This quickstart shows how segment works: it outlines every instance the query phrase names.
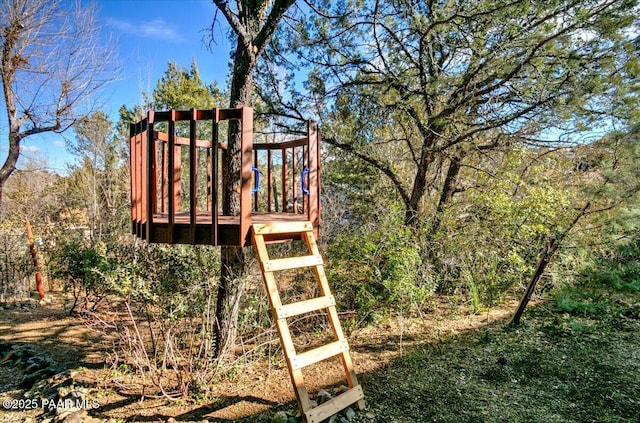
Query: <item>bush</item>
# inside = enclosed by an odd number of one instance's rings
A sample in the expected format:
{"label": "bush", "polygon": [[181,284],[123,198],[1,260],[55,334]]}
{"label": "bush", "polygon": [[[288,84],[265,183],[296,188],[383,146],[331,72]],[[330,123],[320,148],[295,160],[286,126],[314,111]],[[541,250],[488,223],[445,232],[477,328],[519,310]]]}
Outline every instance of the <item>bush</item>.
{"label": "bush", "polygon": [[82,311],[94,310],[109,291],[109,287],[102,275],[115,264],[106,254],[106,245],[92,245],[79,238],[70,237],[57,242],[55,249],[51,252],[48,263],[52,277],[63,279],[65,289],[72,291],[74,301],[68,313],[72,314],[78,312],[76,308],[82,299],[84,303]]}
{"label": "bush", "polygon": [[346,230],[337,235],[336,240],[328,247],[328,259],[330,263],[327,267],[328,275],[341,309],[355,310],[363,321],[370,321],[390,310],[407,310],[421,306],[432,292],[432,286],[424,281],[421,274],[421,262],[419,246],[408,229],[400,225],[388,225],[394,230],[377,229],[369,231],[365,228]]}
{"label": "bush", "polygon": [[28,297],[29,283],[29,278],[34,272],[33,262],[27,247],[24,231],[12,231],[0,230],[0,301],[19,300]]}
{"label": "bush", "polygon": [[640,292],[640,236],[636,236],[628,242],[616,245],[611,249],[600,253],[584,270],[581,275],[586,284],[597,287],[606,287],[618,291],[627,291]]}

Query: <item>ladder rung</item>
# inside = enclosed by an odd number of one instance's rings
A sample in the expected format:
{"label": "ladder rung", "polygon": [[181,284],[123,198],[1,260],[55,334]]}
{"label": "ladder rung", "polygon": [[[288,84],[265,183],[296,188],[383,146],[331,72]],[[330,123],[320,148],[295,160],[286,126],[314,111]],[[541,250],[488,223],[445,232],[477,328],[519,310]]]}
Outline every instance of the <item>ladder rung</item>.
{"label": "ladder rung", "polygon": [[302,232],[311,231],[314,229],[310,221],[300,221],[298,222],[273,222],[261,224],[253,224],[253,229],[255,233],[259,235],[278,234],[298,233]]}
{"label": "ladder rung", "polygon": [[291,358],[291,366],[293,370],[296,370],[321,361],[339,354],[348,351],[349,347],[347,341],[343,339],[316,348],[297,355]]}
{"label": "ladder rung", "polygon": [[263,263],[265,271],[270,272],[314,266],[323,265],[323,258],[319,255],[306,255],[308,256],[292,257],[268,260]]}
{"label": "ladder rung", "polygon": [[305,414],[308,423],[314,423],[319,422],[339,412],[354,403],[364,398],[364,394],[361,385],[357,385],[347,391],[308,411]]}
{"label": "ladder rung", "polygon": [[327,295],[329,296],[324,296],[284,305],[276,308],[277,319],[287,318],[315,311],[336,305],[334,295]]}

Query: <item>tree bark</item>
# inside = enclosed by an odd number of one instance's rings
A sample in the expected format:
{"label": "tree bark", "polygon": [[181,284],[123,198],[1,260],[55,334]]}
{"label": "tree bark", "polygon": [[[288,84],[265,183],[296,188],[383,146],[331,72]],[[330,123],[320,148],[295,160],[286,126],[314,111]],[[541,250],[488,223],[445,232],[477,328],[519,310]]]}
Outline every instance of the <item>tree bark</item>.
{"label": "tree bark", "polygon": [[435,212],[432,224],[429,233],[429,237],[432,238],[438,230],[442,221],[442,216],[444,212],[444,209],[448,202],[452,199],[456,189],[456,183],[461,167],[462,154],[458,153],[450,158],[450,162],[441,191],[441,193]]}
{"label": "tree bark", "polygon": [[551,260],[552,257],[559,247],[559,241],[554,235],[549,240],[539,260],[535,270],[528,284],[524,294],[512,319],[511,325],[519,325],[522,316],[532,296],[539,281]]}
{"label": "tree bark", "polygon": [[514,326],[519,325],[522,316],[531,298],[540,279],[544,273],[555,253],[559,248],[566,235],[569,233],[582,217],[586,215],[591,204],[588,201],[578,214],[574,218],[564,231],[559,234],[551,236],[539,260],[535,270],[528,284],[524,294],[512,319],[510,324]]}
{"label": "tree bark", "polygon": [[24,222],[26,230],[27,239],[29,244],[30,249],[30,253],[32,258],[35,269],[36,285],[37,291],[41,300],[45,300],[45,294],[44,290],[42,277],[39,270],[39,266],[35,244],[32,232],[31,225],[29,220],[25,220]]}
{"label": "tree bark", "polygon": [[[221,246],[221,276],[217,295],[216,310],[217,330],[215,338],[216,342],[214,353],[217,358],[231,353],[236,344],[238,315],[240,302],[245,289],[245,253],[243,247],[233,246]],[[222,207],[224,215],[237,216],[240,212],[241,164],[241,129],[238,121],[231,121],[229,125],[228,140],[228,146],[222,158],[223,174],[223,202]],[[252,53],[246,49],[238,37],[231,89],[230,108],[251,103],[251,89],[256,60]]]}
{"label": "tree bark", "polygon": [[[255,68],[258,59],[265,49],[284,14],[294,4],[296,0],[276,0],[268,11],[266,2],[240,1],[236,3],[238,11],[230,10],[229,2],[222,0],[213,1],[226,18],[237,38],[233,67],[230,95],[230,107],[237,107],[241,105],[250,106]],[[245,259],[243,247],[221,246],[221,276],[216,305],[216,317],[217,323],[215,356],[220,358],[232,351],[236,343],[238,314],[240,302],[245,289]],[[240,213],[241,161],[241,135],[239,123],[231,121],[229,126],[227,151],[222,156],[223,178],[223,214],[235,216]]]}

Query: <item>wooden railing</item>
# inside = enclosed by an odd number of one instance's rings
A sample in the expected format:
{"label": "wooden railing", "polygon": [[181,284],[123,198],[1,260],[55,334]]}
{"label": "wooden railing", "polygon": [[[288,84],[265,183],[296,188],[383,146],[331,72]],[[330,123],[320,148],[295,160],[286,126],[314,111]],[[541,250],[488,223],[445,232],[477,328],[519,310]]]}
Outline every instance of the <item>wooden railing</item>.
{"label": "wooden railing", "polygon": [[[243,107],[235,109],[225,109],[149,112],[146,118],[132,125],[130,135],[131,161],[132,233],[150,242],[156,242],[225,245],[245,245],[250,238],[248,232],[254,219],[273,220],[296,218],[310,220],[318,229],[320,210],[319,136],[315,122],[309,122],[305,138],[277,143],[253,143],[253,112],[251,108]],[[221,156],[226,154],[226,144],[219,142],[220,133],[225,131],[228,121],[238,121],[241,132],[241,157],[240,212],[238,216],[225,216],[221,214],[222,191]]]}
{"label": "wooden railing", "polygon": [[303,214],[308,215],[311,221],[319,217],[319,135],[315,122],[309,121],[307,129],[307,134],[305,138],[275,143],[253,143],[253,167],[260,172],[261,182],[259,189],[253,188],[253,208],[254,212],[276,213],[281,212]]}

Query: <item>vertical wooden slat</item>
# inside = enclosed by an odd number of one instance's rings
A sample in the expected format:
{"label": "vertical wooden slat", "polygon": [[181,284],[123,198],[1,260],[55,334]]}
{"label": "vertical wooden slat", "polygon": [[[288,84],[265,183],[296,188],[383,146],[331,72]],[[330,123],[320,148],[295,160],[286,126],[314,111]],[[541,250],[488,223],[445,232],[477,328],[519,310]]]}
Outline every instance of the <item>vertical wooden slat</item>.
{"label": "vertical wooden slat", "polygon": [[[168,191],[169,202],[168,205],[168,242],[173,245],[174,241],[175,216],[177,205],[175,200],[177,195],[179,197],[179,188],[176,190],[176,178],[179,183],[179,177],[180,156],[176,154],[176,150],[180,148],[175,146],[175,111],[171,109],[168,124],[168,139],[169,165],[168,180],[169,178]],[[178,168],[176,168],[176,160],[177,158]]]}
{"label": "vertical wooden slat", "polygon": [[144,167],[146,164],[143,158],[143,141],[147,131],[142,128],[142,125],[146,125],[148,121],[148,118],[146,123],[141,124],[140,129],[136,137],[136,201],[137,199],[136,206],[138,220],[137,225],[137,234],[142,238],[146,237],[146,233],[143,233],[143,225],[146,221],[145,211],[143,208],[144,188],[143,183]]}
{"label": "vertical wooden slat", "polygon": [[143,204],[142,207],[146,217],[146,229],[145,238],[148,242],[152,242],[151,236],[153,221],[153,208],[152,204],[153,200],[152,196],[153,190],[150,183],[153,177],[153,150],[154,140],[152,128],[154,116],[153,111],[148,112],[148,123],[146,135],[142,140],[143,143],[142,148],[143,155],[142,162],[146,168],[146,173],[142,179]]}
{"label": "vertical wooden slat", "polygon": [[168,144],[164,141],[160,141],[162,150],[161,151],[161,172],[160,176],[161,180],[161,213],[166,213],[166,209],[167,207],[166,203],[167,199],[167,152]]}
{"label": "vertical wooden slat", "polygon": [[130,138],[129,142],[130,154],[130,190],[131,212],[131,220],[132,224],[131,228],[132,234],[136,235],[136,227],[138,219],[137,214],[137,201],[136,194],[137,196],[136,175],[137,167],[136,163],[137,159],[136,145],[137,133],[136,129],[137,125],[133,124],[130,124],[129,129]]}
{"label": "vertical wooden slat", "polygon": [[272,213],[272,150],[268,148],[267,153],[267,212]]}
{"label": "vertical wooden slat", "polygon": [[212,188],[212,149],[210,148],[215,148],[215,144],[212,143],[212,147],[207,149],[206,150],[206,173],[207,177],[206,198],[206,211],[209,212],[211,211],[212,200],[211,198],[213,186]]}
{"label": "vertical wooden slat", "polygon": [[297,170],[296,163],[297,157],[296,152],[296,148],[294,145],[291,149],[292,153],[292,194],[293,208],[292,212],[297,215],[297,208],[298,202],[297,195],[296,174]]}
{"label": "vertical wooden slat", "polygon": [[242,133],[241,140],[241,176],[240,209],[240,221],[239,246],[245,246],[251,223],[251,179],[252,173],[251,166],[253,138],[253,110],[248,107],[241,107],[241,129]]}
{"label": "vertical wooden slat", "polygon": [[282,153],[282,195],[281,212],[287,212],[288,188],[287,180],[288,176],[287,154],[287,150],[283,147],[281,151]]}
{"label": "vertical wooden slat", "polygon": [[150,188],[151,192],[150,194],[151,216],[154,216],[158,211],[158,178],[157,169],[158,165],[157,160],[157,151],[158,141],[155,136],[156,132],[151,130],[149,139],[150,141],[149,156],[151,164],[150,178]]}
{"label": "vertical wooden slat", "polygon": [[[308,145],[309,139],[307,136],[307,145],[302,145],[302,169],[309,169],[308,150],[309,152]],[[304,193],[301,188],[302,208],[302,214],[308,215],[309,200],[309,196]],[[304,181],[305,177],[301,175],[301,187],[304,183],[306,188],[309,192],[309,182],[308,184],[309,179],[307,174],[306,182]]]}
{"label": "vertical wooden slat", "polygon": [[[254,211],[257,212],[259,211],[259,190],[257,190],[254,194]],[[259,169],[258,164],[258,151],[254,149],[253,154],[254,158],[253,159],[253,166],[254,166]],[[258,176],[254,174],[254,178]],[[255,179],[254,180],[254,187],[255,185]]]}
{"label": "vertical wooden slat", "polygon": [[196,117],[197,110],[192,108],[191,112],[189,130],[189,159],[190,193],[189,191],[190,199],[190,225],[189,236],[191,244],[195,244],[196,237],[197,193],[197,160],[196,137],[196,123],[197,115]]}
{"label": "vertical wooden slat", "polygon": [[174,195],[173,199],[174,205],[174,213],[178,213],[182,211],[181,199],[182,191],[181,173],[182,167],[182,147],[179,145],[174,145],[174,160],[173,165],[174,173],[174,179],[172,183],[174,186]]}
{"label": "vertical wooden slat", "polygon": [[308,121],[308,138],[309,142],[308,153],[308,166],[310,171],[308,178],[309,192],[307,216],[309,220],[313,225],[315,235],[319,236],[320,216],[320,135],[317,127],[317,123],[313,121]]}
{"label": "vertical wooden slat", "polygon": [[211,159],[212,160],[211,165],[212,168],[211,175],[212,186],[211,191],[211,204],[210,208],[212,216],[211,235],[211,245],[218,245],[218,172],[219,166],[218,162],[219,158],[219,109],[215,108],[213,111],[212,126],[212,139],[211,150],[212,154]]}

